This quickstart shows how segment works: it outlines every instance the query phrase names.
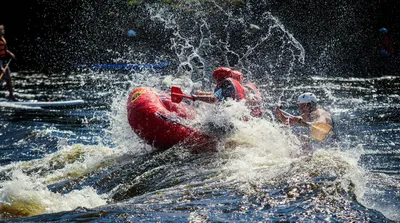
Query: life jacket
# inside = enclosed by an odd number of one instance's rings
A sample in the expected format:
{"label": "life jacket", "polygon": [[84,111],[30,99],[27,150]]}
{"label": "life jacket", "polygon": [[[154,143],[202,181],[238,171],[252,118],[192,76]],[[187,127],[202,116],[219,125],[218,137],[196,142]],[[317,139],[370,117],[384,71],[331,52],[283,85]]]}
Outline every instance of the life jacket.
{"label": "life jacket", "polygon": [[[221,88],[232,88],[229,96],[230,97],[235,100],[239,101],[245,99],[246,97],[245,89],[244,88],[240,83],[240,82],[234,79],[229,77],[224,80],[220,86],[215,89],[215,91],[217,91]],[[227,97],[227,95],[222,95],[225,97]]]}
{"label": "life jacket", "polygon": [[244,85],[244,89],[246,93],[246,105],[251,109],[251,113],[250,114],[254,117],[261,117],[265,109],[264,108],[262,103],[262,99],[261,95],[259,91],[253,83],[249,82]]}
{"label": "life jacket", "polygon": [[2,37],[0,41],[0,59],[2,59],[6,58],[7,54],[6,42],[5,38]]}
{"label": "life jacket", "polygon": [[382,48],[387,51],[390,55],[393,55],[394,53],[394,49],[393,44],[391,40],[388,36],[385,36],[382,41]]}

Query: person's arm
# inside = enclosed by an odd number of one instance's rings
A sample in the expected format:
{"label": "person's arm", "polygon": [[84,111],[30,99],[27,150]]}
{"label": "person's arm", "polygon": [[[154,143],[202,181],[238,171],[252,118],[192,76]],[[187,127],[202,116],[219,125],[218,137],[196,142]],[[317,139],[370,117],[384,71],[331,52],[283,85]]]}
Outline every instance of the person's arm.
{"label": "person's arm", "polygon": [[15,55],[8,49],[8,44],[5,45],[5,50],[6,52],[12,59],[16,59]]}
{"label": "person's arm", "polygon": [[[196,92],[196,94],[194,95],[192,95],[195,101],[196,100],[197,100],[208,103],[216,103],[222,99],[222,88],[218,89],[214,92]],[[200,94],[197,94],[198,93]]]}
{"label": "person's arm", "polygon": [[194,101],[200,101],[208,103],[215,103],[219,100],[214,96],[214,94],[213,92],[201,91],[196,91],[194,95],[192,95]]}
{"label": "person's arm", "polygon": [[213,94],[210,94],[206,95],[192,95],[195,102],[196,101],[200,101],[208,103],[214,103],[218,102],[218,100]]}
{"label": "person's arm", "polygon": [[8,55],[9,55],[14,59],[16,59],[15,56],[11,51],[7,50],[6,51]]}
{"label": "person's arm", "polygon": [[274,112],[277,118],[283,123],[287,124],[291,126],[308,126],[308,125],[304,123],[303,118],[300,116],[285,115],[282,111],[281,112],[282,107],[278,106],[274,109]]}
{"label": "person's arm", "polygon": [[282,113],[280,109],[283,107],[277,106],[276,108],[275,106],[274,112],[276,116],[281,122],[285,123],[287,121],[288,117]]}
{"label": "person's arm", "polygon": [[328,112],[322,109],[319,109],[319,114],[318,119],[314,122],[318,123],[322,122],[328,124],[332,126],[333,125],[332,118],[331,114]]}
{"label": "person's arm", "polygon": [[201,96],[199,95],[212,95],[215,93],[211,92],[201,91],[197,91],[196,90],[195,95]]}

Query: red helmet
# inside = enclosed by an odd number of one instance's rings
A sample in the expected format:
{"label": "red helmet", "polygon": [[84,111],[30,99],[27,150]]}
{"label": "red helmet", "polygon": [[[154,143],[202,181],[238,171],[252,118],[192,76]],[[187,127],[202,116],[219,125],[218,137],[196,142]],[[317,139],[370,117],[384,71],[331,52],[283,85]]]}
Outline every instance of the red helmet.
{"label": "red helmet", "polygon": [[214,79],[217,83],[217,85],[223,81],[225,79],[231,77],[231,74],[232,70],[228,68],[224,67],[220,67],[216,69],[215,69],[213,73],[213,77]]}
{"label": "red helmet", "polygon": [[232,78],[240,82],[241,84],[243,81],[244,77],[242,73],[240,71],[236,70],[232,70],[231,73],[231,78]]}

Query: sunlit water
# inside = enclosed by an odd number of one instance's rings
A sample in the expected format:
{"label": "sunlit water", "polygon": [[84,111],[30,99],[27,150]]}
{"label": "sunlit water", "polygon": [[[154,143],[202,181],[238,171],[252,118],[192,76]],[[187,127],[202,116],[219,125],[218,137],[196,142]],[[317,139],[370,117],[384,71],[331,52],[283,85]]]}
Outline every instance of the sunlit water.
{"label": "sunlit water", "polygon": [[[169,70],[171,77],[152,69],[136,72],[100,71],[85,70],[69,74],[58,73],[49,75],[24,72],[13,73],[17,96],[24,99],[53,100],[82,99],[86,101],[84,106],[66,109],[32,109],[13,107],[1,107],[0,147],[2,154],[0,172],[0,213],[3,220],[9,222],[66,222],[70,221],[155,222],[269,222],[278,221],[301,222],[388,222],[400,220],[399,169],[399,90],[400,78],[391,76],[375,78],[323,77],[319,75],[298,77],[294,74],[294,66],[304,63],[304,49],[275,17],[268,12],[260,20],[259,27],[250,26],[244,41],[246,48],[235,51],[226,44],[215,40],[206,20],[195,20],[194,30],[204,35],[194,35],[180,27],[177,18],[165,16],[177,14],[149,7],[149,16],[155,21],[162,21],[166,28],[175,29],[175,38],[171,40],[177,61]],[[242,70],[247,78],[256,82],[263,94],[266,111],[263,118],[244,121],[239,118],[249,110],[242,104],[229,102],[215,109],[201,103],[194,107],[199,113],[197,122],[218,121],[223,117],[235,124],[236,131],[220,141],[217,152],[193,153],[183,146],[177,146],[165,151],[156,151],[137,137],[127,122],[126,101],[131,90],[139,86],[146,86],[167,90],[173,84],[181,86],[187,93],[196,88],[211,88],[210,71],[214,66],[227,65],[223,60],[217,63],[213,59],[221,59],[219,54],[213,54],[217,45],[225,53],[238,54],[237,68]],[[307,155],[301,152],[301,145],[295,134],[298,129],[286,127],[277,122],[272,114],[273,105],[284,104],[287,111],[298,115],[293,100],[303,91],[313,91],[320,99],[320,105],[332,112],[336,122],[337,144],[320,144],[313,141],[314,153]],[[274,40],[282,47],[265,52]],[[201,51],[209,53],[207,58]]]}

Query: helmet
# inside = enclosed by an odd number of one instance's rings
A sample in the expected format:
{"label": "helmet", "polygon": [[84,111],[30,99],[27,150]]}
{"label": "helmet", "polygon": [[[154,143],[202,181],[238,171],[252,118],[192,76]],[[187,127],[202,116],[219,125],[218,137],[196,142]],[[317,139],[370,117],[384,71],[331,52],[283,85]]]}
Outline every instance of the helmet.
{"label": "helmet", "polygon": [[317,103],[317,99],[315,95],[312,93],[304,93],[298,97],[297,102],[299,104],[307,103],[311,103],[312,102]]}
{"label": "helmet", "polygon": [[216,80],[217,84],[221,83],[222,80],[227,78],[231,77],[231,72],[232,70],[228,68],[224,67],[220,67],[216,69],[215,69],[212,75],[213,75],[214,80]]}
{"label": "helmet", "polygon": [[127,35],[130,37],[135,37],[136,35],[136,31],[135,31],[131,29],[129,31],[128,29]]}
{"label": "helmet", "polygon": [[379,33],[386,34],[388,33],[388,30],[385,28],[381,28],[380,30],[379,28]]}
{"label": "helmet", "polygon": [[226,78],[231,77],[231,72],[232,70],[228,68],[224,67],[220,67],[216,69],[215,69],[213,73],[213,77],[216,81],[218,79],[222,79]]}
{"label": "helmet", "polygon": [[236,80],[240,82],[241,84],[243,81],[244,77],[242,73],[240,71],[236,70],[232,70],[231,73],[231,77]]}

